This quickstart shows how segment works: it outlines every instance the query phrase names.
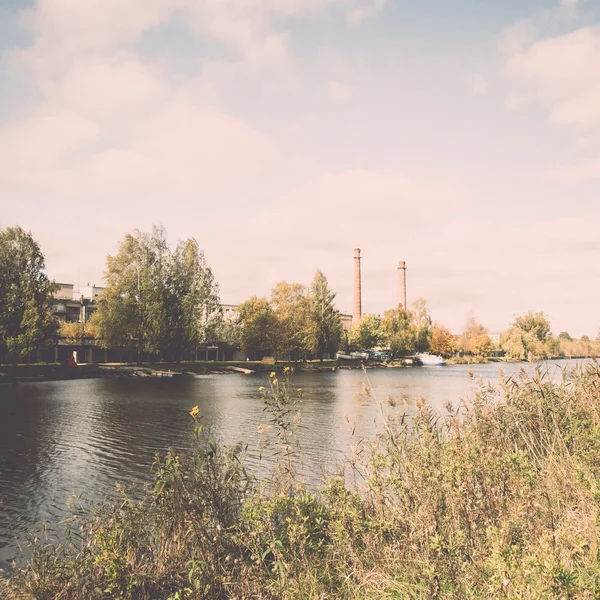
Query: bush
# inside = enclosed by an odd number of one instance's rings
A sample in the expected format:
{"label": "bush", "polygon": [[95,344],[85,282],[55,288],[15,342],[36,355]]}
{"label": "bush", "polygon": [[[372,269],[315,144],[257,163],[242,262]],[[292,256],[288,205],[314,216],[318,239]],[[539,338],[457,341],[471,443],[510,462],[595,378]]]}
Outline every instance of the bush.
{"label": "bush", "polygon": [[70,599],[159,598],[369,599],[599,598],[600,594],[599,526],[600,478],[600,369],[595,365],[566,373],[558,385],[538,370],[531,378],[523,373],[504,380],[500,391],[481,383],[472,400],[438,415],[424,401],[410,418],[395,408],[386,413],[382,433],[371,443],[368,461],[352,464],[356,477],[330,477],[319,490],[308,489],[297,477],[293,428],[297,416],[289,379],[276,380],[274,374],[264,396],[282,460],[271,477],[258,480],[245,470],[242,447],[222,448],[203,433],[199,415],[194,415],[198,443],[193,451],[182,457],[172,452],[157,460],[154,484],[143,499],[135,502],[124,493],[118,500],[98,508],[65,545],[58,546],[46,540],[34,542],[30,560],[16,570],[6,593],[8,598]]}

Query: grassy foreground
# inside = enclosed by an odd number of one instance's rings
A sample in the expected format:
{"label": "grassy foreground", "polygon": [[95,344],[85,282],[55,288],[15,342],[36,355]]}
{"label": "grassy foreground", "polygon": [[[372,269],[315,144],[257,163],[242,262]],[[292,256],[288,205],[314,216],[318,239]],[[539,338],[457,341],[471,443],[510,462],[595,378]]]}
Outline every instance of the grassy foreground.
{"label": "grassy foreground", "polygon": [[70,544],[55,546],[47,540],[35,540],[30,561],[15,572],[4,593],[7,598],[66,599],[195,599],[206,598],[323,599],[502,598],[527,599],[600,597],[600,369],[593,365],[564,375],[561,385],[554,385],[538,372],[532,378],[523,375],[503,381],[501,397],[483,384],[468,406],[449,407],[441,417],[423,402],[410,420],[391,401],[382,412],[382,432],[371,444],[368,459],[352,463],[350,478],[331,477],[319,490],[308,491],[295,474],[294,396],[288,380],[272,378],[263,395],[280,459],[269,480],[258,481],[245,471],[241,448],[221,448],[203,432],[199,415],[191,411],[198,445],[186,456],[170,453],[157,461],[154,482],[143,499],[134,502],[125,493],[116,501],[100,507],[78,528],[73,525]]}

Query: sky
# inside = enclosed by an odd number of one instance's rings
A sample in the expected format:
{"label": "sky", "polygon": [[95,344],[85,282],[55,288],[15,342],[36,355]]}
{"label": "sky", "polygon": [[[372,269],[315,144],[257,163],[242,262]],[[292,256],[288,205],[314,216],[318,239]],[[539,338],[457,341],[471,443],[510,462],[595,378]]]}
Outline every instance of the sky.
{"label": "sky", "polygon": [[309,283],[318,268],[327,276],[341,311],[352,312],[353,248],[362,249],[363,312],[379,314],[397,305],[397,261],[407,261],[408,302],[424,296],[434,319],[459,332],[472,314],[493,332],[505,330],[516,315],[530,309],[547,313],[554,331],[595,337],[600,325],[600,2],[594,0],[181,0],[0,0],[0,228],[17,225],[32,232],[45,254],[49,276],[62,282],[101,284],[107,254],[115,254],[125,233],[164,224],[172,245],[188,237],[196,238],[216,276],[224,303],[237,304],[254,295],[267,296],[278,281]]}

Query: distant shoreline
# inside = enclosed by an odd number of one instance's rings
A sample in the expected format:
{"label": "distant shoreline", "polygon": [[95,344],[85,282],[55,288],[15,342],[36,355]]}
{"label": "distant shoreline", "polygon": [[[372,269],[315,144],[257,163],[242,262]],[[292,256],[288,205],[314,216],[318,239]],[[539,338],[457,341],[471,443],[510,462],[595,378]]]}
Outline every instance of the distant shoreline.
{"label": "distant shoreline", "polygon": [[[204,361],[173,363],[144,363],[140,365],[133,363],[104,363],[82,364],[72,367],[57,364],[7,365],[0,365],[0,384],[10,384],[100,378],[149,378],[170,373],[177,377],[193,377],[199,375],[219,374],[224,375],[242,374],[246,371],[251,371],[250,375],[258,373],[281,372],[286,366],[300,372],[328,372],[340,370],[361,369],[363,366],[368,369],[403,368],[414,368],[399,362],[384,363],[371,361],[324,360],[326,361],[290,362],[280,361],[275,364],[258,361]],[[493,357],[479,360],[475,357],[469,357],[469,360],[448,360],[448,366],[494,363],[498,364],[521,362],[526,365],[528,361],[504,360]],[[556,357],[548,360],[569,359],[566,357]],[[570,357],[574,360],[591,357]]]}
{"label": "distant shoreline", "polygon": [[[247,370],[256,373],[280,372],[286,367],[290,367],[297,371],[316,371],[328,372],[340,369],[361,369],[361,361],[340,363],[339,361],[327,360],[322,363],[317,361],[301,363],[281,362],[272,364],[255,361],[205,361],[174,363],[144,363],[140,365],[133,363],[105,363],[83,364],[72,367],[57,364],[9,365],[0,366],[0,383],[38,382],[97,378],[150,378],[171,373],[175,376],[190,377],[211,374],[240,374]],[[365,368],[384,368],[387,366],[380,363],[367,363]]]}

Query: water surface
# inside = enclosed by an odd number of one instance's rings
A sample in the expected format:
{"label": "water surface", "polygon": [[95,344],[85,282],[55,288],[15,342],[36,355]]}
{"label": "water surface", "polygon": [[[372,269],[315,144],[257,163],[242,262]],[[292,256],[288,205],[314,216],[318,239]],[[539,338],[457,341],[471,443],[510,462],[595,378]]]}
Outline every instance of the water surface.
{"label": "water surface", "polygon": [[[0,385],[0,561],[9,559],[15,554],[16,540],[23,537],[29,527],[46,519],[56,521],[71,513],[75,505],[100,502],[114,490],[115,484],[141,484],[150,480],[154,455],[171,447],[181,449],[189,446],[191,439],[189,410],[196,405],[221,441],[230,445],[241,441],[249,444],[249,464],[257,465],[260,457],[257,429],[268,421],[258,389],[268,381],[265,375],[212,375],[181,379],[95,379]],[[368,380],[360,370],[294,374],[293,389],[302,388],[300,409],[302,417],[299,439],[304,459],[303,469],[306,478],[318,478],[324,470],[332,471],[361,438],[371,439],[378,427],[378,413],[374,399],[364,392],[369,382],[377,396],[384,404],[388,397],[407,403],[411,413],[418,397],[424,397],[440,411],[447,401],[454,402],[472,392],[474,382],[469,376],[469,369],[485,380],[498,381],[498,364],[468,366],[462,365],[432,368],[377,369],[367,370]],[[520,364],[506,364],[501,366],[507,374],[518,372]],[[550,368],[555,371],[566,361],[555,361]]]}

